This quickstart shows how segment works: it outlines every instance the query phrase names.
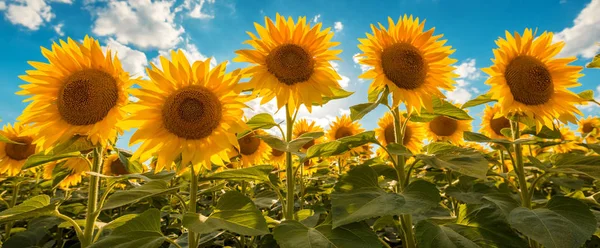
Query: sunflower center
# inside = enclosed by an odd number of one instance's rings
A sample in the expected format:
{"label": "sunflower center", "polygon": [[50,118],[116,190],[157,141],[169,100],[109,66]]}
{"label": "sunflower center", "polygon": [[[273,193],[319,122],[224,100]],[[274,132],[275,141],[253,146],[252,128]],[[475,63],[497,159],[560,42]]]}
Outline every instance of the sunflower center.
{"label": "sunflower center", "polygon": [[272,156],[277,157],[281,156],[285,153],[284,152],[276,149],[272,149]]}
{"label": "sunflower center", "polygon": [[308,81],[313,73],[314,69],[314,60],[306,50],[300,46],[293,44],[284,44],[272,50],[268,55],[266,59],[266,64],[268,71],[274,75],[281,82],[287,85],[291,85],[302,82]]}
{"label": "sunflower center", "polygon": [[35,154],[36,146],[32,143],[32,139],[28,137],[18,137],[13,139],[13,141],[24,144],[23,145],[19,144],[6,143],[5,148],[5,152],[8,157],[14,160],[20,161],[26,159],[31,155]]}
{"label": "sunflower center", "polygon": [[527,105],[538,105],[543,104],[549,101],[553,93],[554,89],[551,74],[543,63],[539,60],[533,57],[525,55],[521,55],[513,59],[506,67],[505,75],[506,81],[515,100]]}
{"label": "sunflower center", "polygon": [[96,69],[86,69],[74,73],[65,79],[64,84],[60,90],[57,101],[58,110],[63,120],[72,125],[78,126],[82,126],[94,124],[103,120],[117,103],[119,94],[116,79],[107,73]]}
{"label": "sunflower center", "polygon": [[123,163],[122,163],[120,159],[117,159],[110,164],[111,170],[111,172],[115,175],[123,175],[130,174]]}
{"label": "sunflower center", "polygon": [[342,138],[349,136],[350,136],[354,135],[351,129],[347,127],[340,127],[336,132],[335,134],[335,138],[336,140]]}
{"label": "sunflower center", "polygon": [[435,118],[429,123],[430,130],[438,136],[449,136],[453,134],[457,130],[458,126],[458,121],[454,119],[444,116],[439,116]]}
{"label": "sunflower center", "polygon": [[501,132],[502,129],[506,128],[510,128],[510,120],[504,117],[500,117],[498,118],[492,118],[490,121],[490,125],[492,130],[493,130],[496,135],[503,136],[503,135]]}
{"label": "sunflower center", "polygon": [[411,44],[405,43],[397,43],[386,48],[382,51],[381,58],[382,68],[385,76],[399,88],[410,90],[418,88],[424,83],[426,78],[427,66],[423,57],[419,50]]}
{"label": "sunflower center", "polygon": [[240,153],[243,155],[251,155],[255,153],[258,149],[261,141],[255,134],[252,133],[245,136],[239,140],[240,149]]}
{"label": "sunflower center", "polygon": [[594,129],[593,125],[590,123],[584,123],[582,129],[583,133],[588,133],[593,131]]}
{"label": "sunflower center", "polygon": [[162,111],[162,117],[165,128],[170,132],[181,138],[189,139],[193,140],[205,138],[212,134],[213,130],[219,126],[222,116],[222,110],[221,103],[217,96],[208,89],[204,87],[196,85],[192,85],[181,89],[170,95],[165,102]]}
{"label": "sunflower center", "polygon": [[[384,130],[384,134],[386,143],[388,144],[395,143],[395,135],[394,126],[390,124]],[[405,131],[403,138],[403,145],[407,145],[408,144],[410,139],[412,136],[412,132],[409,126],[406,126]]]}

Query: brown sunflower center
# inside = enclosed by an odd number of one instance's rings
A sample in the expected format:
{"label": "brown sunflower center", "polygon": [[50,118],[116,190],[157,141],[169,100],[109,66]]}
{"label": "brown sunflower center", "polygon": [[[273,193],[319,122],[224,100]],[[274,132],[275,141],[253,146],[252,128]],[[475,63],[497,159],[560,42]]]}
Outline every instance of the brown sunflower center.
{"label": "brown sunflower center", "polygon": [[493,131],[496,135],[502,136],[501,130],[505,128],[510,128],[510,120],[504,117],[501,117],[497,118],[492,118],[490,121],[490,126]]}
{"label": "brown sunflower center", "polygon": [[277,157],[281,156],[285,153],[284,152],[276,149],[272,149],[272,156]]}
{"label": "brown sunflower center", "polygon": [[20,161],[26,159],[31,155],[35,154],[36,146],[32,143],[32,139],[28,137],[18,137],[11,140],[20,143],[24,145],[18,144],[7,143],[5,146],[5,152],[8,157],[14,160]]}
{"label": "brown sunflower center", "polygon": [[386,48],[382,51],[381,58],[382,68],[385,76],[399,88],[411,90],[420,87],[425,81],[427,70],[427,66],[423,57],[419,50],[411,44],[405,43],[397,43]]}
{"label": "brown sunflower center", "polygon": [[125,175],[130,174],[126,167],[125,166],[121,161],[121,160],[117,158],[117,159],[110,164],[110,168],[113,175]]}
{"label": "brown sunflower center", "polygon": [[584,123],[582,129],[583,133],[588,133],[593,131],[594,130],[594,126],[590,123]]}
{"label": "brown sunflower center", "polygon": [[[385,142],[388,144],[397,142],[395,140],[395,135],[394,126],[391,124],[384,129]],[[403,145],[407,145],[409,143],[410,139],[412,136],[412,132],[410,126],[406,126],[405,131],[403,138]]]}
{"label": "brown sunflower center", "polygon": [[240,139],[239,138],[240,152],[243,155],[251,155],[255,153],[258,149],[261,141],[255,134],[252,133],[247,135]]}
{"label": "brown sunflower center", "polygon": [[222,109],[220,100],[216,95],[206,88],[198,85],[193,85],[181,89],[170,95],[165,102],[162,111],[162,117],[165,128],[170,132],[182,138],[194,140],[205,138],[212,134],[213,130],[219,126],[222,116]]}
{"label": "brown sunflower center", "polygon": [[525,55],[521,55],[513,59],[506,67],[505,75],[506,81],[515,100],[527,105],[538,105],[543,104],[549,101],[554,91],[554,89],[551,74],[543,63],[539,60],[533,57]]}
{"label": "brown sunflower center", "polygon": [[345,138],[344,137],[355,135],[349,127],[339,127],[335,134],[335,139]]}
{"label": "brown sunflower center", "polygon": [[302,47],[294,44],[284,44],[272,50],[268,55],[266,59],[266,64],[268,71],[274,75],[281,82],[288,85],[291,85],[309,80],[314,70],[314,61],[310,54]]}
{"label": "brown sunflower center", "polygon": [[107,73],[96,69],[86,69],[74,73],[65,79],[64,84],[60,90],[57,101],[58,110],[63,120],[72,125],[78,126],[82,126],[94,124],[103,120],[117,103],[119,94],[116,79]]}
{"label": "brown sunflower center", "polygon": [[438,136],[449,136],[453,134],[457,130],[458,126],[458,121],[454,119],[444,116],[439,116],[435,118],[429,123],[429,126],[432,132]]}

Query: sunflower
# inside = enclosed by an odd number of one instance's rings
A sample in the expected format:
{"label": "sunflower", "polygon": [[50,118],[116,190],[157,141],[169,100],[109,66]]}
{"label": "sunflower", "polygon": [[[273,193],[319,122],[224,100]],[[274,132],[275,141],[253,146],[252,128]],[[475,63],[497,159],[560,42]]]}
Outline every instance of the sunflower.
{"label": "sunflower", "polygon": [[284,167],[282,167],[285,163],[285,152],[275,149],[273,149],[272,147],[271,152],[269,155],[269,159],[270,163],[278,168],[282,169]]}
{"label": "sunflower", "polygon": [[337,81],[342,79],[333,68],[329,61],[334,60],[340,60],[337,56],[342,50],[329,50],[340,43],[331,41],[334,34],[329,28],[321,30],[322,24],[318,23],[313,27],[306,21],[306,17],[300,17],[296,23],[291,17],[286,18],[277,14],[275,23],[265,16],[265,27],[255,22],[258,38],[252,33],[248,32],[251,39],[245,42],[251,45],[255,50],[244,49],[236,51],[237,56],[233,61],[240,62],[248,62],[254,65],[245,71],[252,78],[248,83],[247,88],[251,88],[258,95],[263,97],[261,104],[276,98],[278,109],[288,104],[292,110],[297,109],[303,103],[310,112],[313,103],[321,104],[324,97],[333,97],[335,91],[340,91],[341,87]]}
{"label": "sunflower", "polygon": [[238,148],[238,142],[235,134],[247,129],[242,117],[247,97],[243,97],[235,88],[240,79],[240,70],[236,70],[231,73],[225,73],[226,67],[225,62],[210,70],[210,59],[203,61],[196,61],[191,66],[182,50],[171,52],[172,62],[162,55],[160,59],[162,71],[151,62],[151,68],[147,68],[147,73],[151,79],[138,82],[141,88],[131,90],[132,95],[140,99],[136,103],[128,105],[126,109],[133,114],[123,123],[125,128],[138,128],[131,138],[130,145],[141,143],[140,147],[131,158],[134,160],[145,161],[157,155],[156,171],[169,167],[180,157],[182,167],[186,167],[191,163],[197,173],[200,169],[200,165],[210,169],[211,163],[222,165],[229,160],[228,151],[234,147]]}
{"label": "sunflower", "polygon": [[580,74],[582,67],[569,65],[577,57],[561,58],[554,58],[564,46],[565,42],[559,42],[552,44],[553,34],[545,31],[541,36],[534,38],[531,29],[525,29],[523,36],[517,33],[513,36],[507,31],[505,39],[501,38],[495,42],[500,47],[494,50],[494,57],[492,67],[481,69],[490,76],[485,83],[491,86],[490,92],[492,99],[497,99],[502,115],[507,115],[517,113],[526,115],[534,119],[538,131],[545,125],[551,128],[553,119],[557,118],[564,123],[571,122],[576,123],[575,113],[581,115],[580,111],[573,105],[582,102],[581,98],[567,89],[580,85],[577,81],[584,74]]}
{"label": "sunflower", "polygon": [[268,157],[271,152],[272,148],[265,142],[256,136],[263,135],[267,135],[267,133],[261,129],[258,129],[250,133],[239,139],[238,138],[239,146],[239,154],[241,158],[241,163],[243,167],[248,167],[259,164],[263,163],[268,160]]}
{"label": "sunflower", "polygon": [[[353,122],[348,115],[343,115],[340,117],[336,117],[336,120],[330,124],[329,129],[325,135],[328,141],[333,141],[342,138],[355,135],[364,132],[364,130],[358,122]],[[361,146],[362,147],[355,147],[350,150],[351,151],[341,156],[345,158],[365,152],[365,147]]]}
{"label": "sunflower", "polygon": [[485,135],[493,139],[507,139],[501,132],[502,129],[507,128],[511,128],[510,120],[500,114],[500,105],[495,105],[493,106],[488,106],[484,109],[480,132]]}
{"label": "sunflower", "polygon": [[17,120],[33,124],[25,133],[35,134],[34,143],[47,152],[51,146],[65,141],[76,135],[86,135],[93,144],[100,144],[104,146],[109,142],[114,143],[118,134],[122,133],[122,129],[117,126],[118,122],[124,118],[126,114],[122,107],[128,103],[128,95],[127,90],[134,82],[122,68],[119,59],[108,50],[104,55],[97,40],[86,36],[82,44],[74,41],[69,38],[67,42],[60,40],[60,45],[54,43],[51,51],[42,47],[42,53],[49,63],[29,62],[36,70],[29,70],[26,75],[19,77],[30,84],[21,85],[22,90],[16,94],[31,96],[27,101],[32,101]]}
{"label": "sunflower", "polygon": [[[407,148],[413,153],[418,153],[423,145],[423,139],[425,139],[425,132],[422,124],[409,121],[406,126],[403,139],[403,145]],[[385,147],[391,143],[395,143],[394,117],[391,113],[387,112],[378,122],[378,127],[374,130],[377,138],[380,143]],[[407,119],[402,115],[400,115],[401,123],[404,123]],[[377,154],[383,154],[382,152]]]}
{"label": "sunflower", "polygon": [[575,134],[569,127],[565,126],[559,128],[559,131],[561,135],[561,139],[557,141],[562,141],[562,143],[551,147],[551,150],[556,153],[568,153],[577,150],[581,150],[581,151],[585,150],[584,148],[577,145],[578,141],[578,140]]}
{"label": "sunflower", "polygon": [[579,121],[579,127],[577,131],[583,135],[588,143],[594,143],[598,142],[598,138],[600,137],[600,119],[596,117],[588,116],[588,117]]}
{"label": "sunflower", "polygon": [[25,129],[30,127],[25,127],[20,123],[16,123],[13,125],[7,123],[0,132],[4,137],[21,144],[17,144],[0,142],[0,173],[9,176],[17,176],[21,171],[21,169],[28,157],[36,153],[37,151],[37,146],[31,142],[35,139],[31,136],[22,134]]}
{"label": "sunflower", "polygon": [[125,165],[119,158],[118,154],[115,153],[110,155],[104,159],[103,164],[102,171],[104,175],[113,176],[125,175],[130,174],[130,173]]}
{"label": "sunflower", "polygon": [[470,148],[471,148],[485,154],[492,152],[489,149],[478,143],[474,142],[465,142],[464,146]]}
{"label": "sunflower", "polygon": [[426,132],[429,140],[434,141],[449,141],[456,145],[464,145],[463,135],[464,131],[471,131],[471,124],[472,120],[458,120],[445,116],[441,115],[436,117],[425,125]]}
{"label": "sunflower", "polygon": [[49,163],[44,166],[43,179],[52,179],[54,170],[55,170],[56,166],[60,166],[59,169],[62,170],[67,170],[69,171],[68,175],[57,185],[62,189],[66,189],[70,187],[78,185],[82,181],[82,177],[85,176],[85,172],[90,170],[88,162],[85,158],[81,157],[75,157],[69,158],[59,161]]}
{"label": "sunflower", "polygon": [[402,100],[410,113],[415,110],[418,114],[422,106],[432,112],[432,97],[445,98],[440,89],[453,90],[453,78],[458,76],[452,72],[456,69],[451,65],[457,61],[448,57],[455,51],[449,46],[444,46],[446,40],[439,40],[443,35],[433,35],[434,29],[424,31],[425,21],[420,22],[419,18],[413,19],[412,14],[409,18],[406,14],[395,23],[392,18],[388,17],[389,26],[387,29],[380,24],[378,29],[375,25],[370,25],[374,34],[367,34],[367,39],[359,39],[360,43],[359,48],[363,53],[358,56],[361,64],[372,67],[372,69],[359,76],[364,79],[373,79],[373,83],[370,85],[369,92],[379,91],[387,86],[393,96],[393,106],[398,106]]}
{"label": "sunflower", "polygon": [[[297,139],[298,138],[302,135],[306,133],[315,132],[324,132],[323,128],[318,125],[317,125],[315,121],[309,121],[306,119],[301,119],[294,124],[293,129],[292,135],[293,139]],[[306,144],[300,149],[305,152],[314,145],[322,143],[324,139],[324,137],[320,137],[316,139],[314,139]]]}

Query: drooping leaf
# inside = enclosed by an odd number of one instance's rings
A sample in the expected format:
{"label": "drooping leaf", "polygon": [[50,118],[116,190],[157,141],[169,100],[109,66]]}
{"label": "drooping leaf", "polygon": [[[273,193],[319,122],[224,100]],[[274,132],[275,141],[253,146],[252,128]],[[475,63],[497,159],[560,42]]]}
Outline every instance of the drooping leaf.
{"label": "drooping leaf", "polygon": [[287,151],[287,149],[288,145],[286,141],[283,140],[279,137],[272,135],[257,135],[256,137],[261,139],[271,147],[274,149],[281,151]]}
{"label": "drooping leaf", "polygon": [[574,174],[583,174],[591,177],[595,179],[600,180],[600,156],[586,156],[581,154],[571,153],[567,153],[563,154],[558,154],[550,158],[555,166],[548,171],[555,172]]}
{"label": "drooping leaf", "polygon": [[548,248],[574,248],[581,247],[592,235],[596,229],[597,221],[587,205],[577,200],[561,196],[553,196],[544,208],[529,209],[522,207],[514,208],[508,217],[508,221],[511,226],[528,237]]}
{"label": "drooping leaf", "polygon": [[480,248],[479,245],[453,230],[452,228],[442,225],[438,225],[429,221],[425,220],[418,223],[417,222],[415,234],[417,242],[419,248],[435,248],[442,247],[465,248]]}
{"label": "drooping leaf", "polygon": [[306,156],[305,160],[308,159],[318,157],[324,157],[340,155],[348,151],[353,148],[362,146],[369,143],[377,143],[374,131],[369,131],[361,133],[355,135],[342,138],[337,140],[315,145],[309,148]]}
{"label": "drooping leaf", "polygon": [[145,198],[152,197],[177,191],[179,188],[177,187],[169,188],[166,181],[160,180],[153,180],[142,185],[138,187],[126,190],[121,190],[117,191],[108,197],[102,209],[105,210],[114,208],[122,206],[133,203]]}
{"label": "drooping leaf", "polygon": [[585,90],[579,93],[578,92],[578,96],[582,99],[586,101],[594,101],[594,91],[592,90]]}
{"label": "drooping leaf", "polygon": [[325,104],[332,100],[334,100],[346,98],[355,93],[353,92],[346,91],[343,89],[339,88],[335,88],[331,91],[335,94],[332,96],[324,96],[321,103],[313,103],[313,105],[318,106],[324,105]]}
{"label": "drooping leaf", "polygon": [[399,211],[412,214],[417,213],[423,212],[432,208],[438,205],[441,200],[441,197],[439,191],[435,185],[429,182],[422,180],[414,180],[403,190],[402,194],[405,200],[405,203]]}
{"label": "drooping leaf", "polygon": [[491,102],[494,102],[498,100],[492,99],[491,100],[491,95],[485,94],[483,94],[478,96],[474,99],[472,99],[468,101],[461,106],[462,109],[464,109],[480,105]]}
{"label": "drooping leaf", "polygon": [[246,122],[247,126],[253,130],[260,128],[265,129],[269,129],[278,125],[270,114],[266,113],[261,113],[256,115],[251,118]]}
{"label": "drooping leaf", "polygon": [[436,142],[428,145],[424,150],[427,151],[427,154],[420,154],[416,155],[416,158],[433,167],[447,169],[469,176],[481,179],[485,179],[488,171],[488,162],[481,153],[473,149],[456,147],[446,143]]}
{"label": "drooping leaf", "polygon": [[409,150],[404,146],[400,144],[396,143],[391,143],[387,145],[386,148],[392,155],[399,155],[405,157],[410,157],[413,155],[411,151]]}
{"label": "drooping leaf", "polygon": [[206,177],[200,178],[201,181],[212,180],[252,180],[261,181],[266,182],[264,181],[269,181],[269,174],[273,171],[274,167],[270,165],[257,165],[259,166],[247,167],[249,168],[232,169],[226,170],[212,174]]}
{"label": "drooping leaf", "polygon": [[523,248],[527,246],[526,241],[517,234],[509,225],[506,220],[506,214],[499,208],[494,205],[459,205],[458,222],[444,225],[448,227],[482,247],[515,248]]}
{"label": "drooping leaf", "polygon": [[10,221],[21,220],[38,217],[41,216],[50,215],[55,211],[56,205],[50,203],[50,197],[47,195],[37,195],[39,196],[34,196],[24,201],[20,204],[13,207],[0,212],[0,223],[5,223]]}
{"label": "drooping leaf", "polygon": [[284,248],[307,247],[333,248],[342,247],[346,248],[381,247],[382,245],[376,235],[369,226],[363,223],[355,223],[343,226],[333,229],[330,224],[320,225],[315,228],[308,227],[297,221],[291,220],[286,220],[275,228],[273,234],[275,239],[280,247]]}
{"label": "drooping leaf", "polygon": [[1,133],[0,134],[0,142],[7,143],[15,144],[20,145],[25,145],[22,143],[20,143],[12,140],[5,136]]}
{"label": "drooping leaf", "polygon": [[138,214],[125,214],[127,215],[123,215],[113,220],[107,224],[102,228],[105,230],[111,230],[123,225],[129,221],[130,220],[138,216]]}
{"label": "drooping leaf", "polygon": [[56,161],[67,158],[77,157],[81,156],[80,152],[72,152],[70,153],[66,153],[57,155],[53,155],[51,154],[45,155],[42,153],[35,154],[29,157],[24,164],[22,168],[25,169],[29,169],[38,166],[43,165],[50,162]]}
{"label": "drooping leaf", "polygon": [[185,213],[183,220],[183,226],[194,232],[201,234],[209,233],[214,231],[223,229],[243,235],[255,236],[269,233],[266,221],[260,210],[257,209],[251,199],[240,193],[235,191],[229,191],[220,198],[214,211],[209,217],[194,213]]}
{"label": "drooping leaf", "polygon": [[150,209],[131,219],[125,223],[117,227],[106,237],[101,239],[97,242],[90,246],[90,248],[112,247],[119,248],[126,248],[130,247],[143,248],[158,248],[168,239],[161,233],[160,211],[156,209]]}
{"label": "drooping leaf", "polygon": [[433,113],[429,112],[425,109],[423,109],[420,115],[415,115],[411,116],[411,120],[421,122],[426,122],[430,121],[439,116],[445,116],[450,117],[454,119],[461,120],[472,120],[472,118],[462,109],[444,100],[434,97],[432,101],[433,105]]}
{"label": "drooping leaf", "polygon": [[358,104],[350,107],[350,116],[353,121],[356,121],[361,119],[367,114],[373,110],[380,104],[387,104],[388,99],[389,95],[389,90],[386,86],[377,100],[377,101],[366,103]]}

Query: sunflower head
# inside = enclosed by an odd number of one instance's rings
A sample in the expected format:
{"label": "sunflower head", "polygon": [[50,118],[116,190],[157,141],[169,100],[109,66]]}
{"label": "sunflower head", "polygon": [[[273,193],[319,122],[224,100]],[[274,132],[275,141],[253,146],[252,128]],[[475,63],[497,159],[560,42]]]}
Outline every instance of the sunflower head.
{"label": "sunflower head", "polygon": [[495,105],[491,107],[490,106],[486,106],[482,120],[480,132],[489,137],[493,139],[504,139],[506,138],[501,132],[502,129],[507,128],[511,128],[510,120],[500,113],[500,105]]}
{"label": "sunflower head", "polygon": [[267,135],[267,133],[261,129],[258,129],[251,132],[238,140],[239,146],[239,151],[238,153],[241,158],[241,162],[243,167],[248,167],[266,162],[268,159],[272,149],[269,145],[257,136],[262,135]]}
{"label": "sunflower head", "polygon": [[86,36],[81,44],[69,38],[66,42],[62,40],[52,45],[52,51],[42,47],[42,53],[49,63],[35,62],[29,62],[36,70],[27,71],[27,75],[20,76],[21,79],[27,82],[17,94],[29,96],[30,103],[18,119],[25,123],[32,123],[32,127],[27,129],[27,133],[36,134],[35,143],[47,151],[54,145],[65,141],[76,135],[85,135],[95,144],[100,144],[104,146],[109,142],[114,142],[117,136],[123,130],[116,124],[125,117],[125,113],[122,109],[128,102],[128,95],[127,90],[134,82],[122,68],[119,60],[108,48],[106,54],[103,53],[98,41]]}
{"label": "sunflower head", "polygon": [[581,151],[586,150],[583,148],[576,144],[580,142],[580,140],[571,129],[567,126],[563,126],[558,129],[561,135],[561,139],[556,141],[562,141],[562,143],[551,147],[550,148],[553,152],[558,153],[568,153],[577,150]]}
{"label": "sunflower head", "polygon": [[456,145],[460,145],[464,144],[463,135],[464,131],[471,131],[471,120],[457,120],[453,118],[441,115],[436,117],[430,122],[426,123],[425,127],[428,138],[431,141],[449,141]]}
{"label": "sunflower head", "polygon": [[34,137],[24,134],[25,129],[30,128],[29,126],[24,126],[20,123],[14,123],[14,125],[6,124],[0,132],[2,135],[19,144],[0,142],[0,175],[15,176],[19,174],[23,165],[29,157],[39,151],[39,148],[33,143]]}
{"label": "sunflower head", "polygon": [[49,163],[44,166],[43,177],[45,179],[52,179],[54,173],[58,170],[67,170],[68,174],[58,185],[60,189],[65,189],[76,186],[81,183],[82,179],[86,172],[90,170],[88,163],[85,158],[79,157],[72,158],[68,158],[60,161],[54,162]]}
{"label": "sunflower head", "polygon": [[[324,132],[323,128],[318,125],[317,125],[315,121],[310,121],[306,119],[301,119],[295,123],[293,127],[292,138],[295,139],[306,133],[315,132]],[[313,140],[305,144],[301,149],[301,150],[305,151],[314,145],[322,143],[324,139],[323,137],[319,137],[319,138]]]}
{"label": "sunflower head", "polygon": [[113,176],[125,175],[130,174],[129,170],[127,168],[123,162],[122,162],[117,153],[115,153],[108,156],[104,159],[103,164],[102,170],[104,175]]}
{"label": "sunflower head", "polygon": [[578,131],[580,133],[584,136],[586,141],[589,143],[593,143],[597,142],[600,137],[600,118],[591,116],[588,116],[587,118],[579,120],[579,124]]}
{"label": "sunflower head", "polygon": [[329,28],[321,30],[322,24],[318,23],[313,26],[306,21],[306,17],[300,17],[296,22],[290,17],[286,18],[277,14],[274,24],[270,18],[265,17],[266,26],[254,23],[259,37],[249,33],[251,39],[245,42],[255,49],[245,49],[236,51],[237,56],[233,61],[240,62],[246,62],[254,64],[244,72],[252,78],[245,87],[253,89],[254,94],[263,97],[261,103],[265,103],[276,97],[278,109],[287,104],[292,110],[297,108],[301,105],[305,105],[310,112],[313,103],[321,104],[324,97],[333,97],[335,91],[341,89],[338,82],[341,78],[330,64],[330,60],[340,60],[337,56],[342,50],[330,50],[340,43],[332,41],[333,33]]}
{"label": "sunflower head", "polygon": [[[332,141],[346,137],[356,135],[365,131],[361,126],[360,123],[352,121],[349,115],[343,115],[340,117],[336,117],[335,121],[331,123],[325,135],[328,141]],[[351,151],[341,156],[346,157],[350,157],[348,156],[359,154],[367,151],[362,147],[356,147],[351,149]]]}
{"label": "sunflower head", "polygon": [[233,147],[238,147],[238,142],[235,134],[247,129],[242,119],[245,98],[235,89],[241,77],[239,69],[230,73],[225,73],[226,65],[222,63],[214,68],[210,69],[210,59],[189,63],[183,52],[180,50],[171,52],[171,61],[166,57],[160,56],[161,68],[153,64],[147,70],[150,80],[139,81],[140,88],[131,90],[132,95],[140,99],[137,102],[126,106],[131,115],[123,125],[128,128],[138,128],[131,138],[130,144],[143,143],[133,156],[134,160],[145,161],[153,156],[157,157],[156,170],[161,171],[164,167],[168,168],[180,157],[182,168],[192,164],[197,173],[202,165],[210,169],[211,164],[223,165],[229,160],[228,153]]}
{"label": "sunflower head", "polygon": [[579,97],[567,89],[579,85],[578,80],[581,76],[582,67],[569,65],[576,57],[564,58],[554,58],[564,46],[565,42],[559,42],[552,44],[553,34],[545,31],[540,37],[535,37],[531,29],[525,29],[523,36],[515,32],[514,36],[507,31],[505,39],[501,38],[495,42],[499,46],[494,51],[495,58],[491,67],[482,69],[490,76],[485,83],[491,86],[490,93],[492,98],[497,100],[502,114],[507,115],[517,113],[523,113],[535,120],[538,132],[545,125],[551,127],[553,119],[558,119],[564,122],[576,122],[575,114],[582,114],[575,106],[583,101]]}
{"label": "sunflower head", "polygon": [[[423,142],[422,142],[425,137],[425,132],[422,124],[414,122],[409,121],[406,126],[404,133],[403,141],[403,145],[408,148],[411,152],[415,153],[419,152],[422,146]],[[387,112],[378,122],[378,127],[374,130],[377,138],[380,143],[384,146],[386,146],[391,143],[395,143],[396,139],[394,127],[394,119],[391,113]],[[400,118],[401,123],[403,123],[407,120],[406,119],[401,113]],[[377,154],[385,154],[380,152]]]}
{"label": "sunflower head", "polygon": [[449,46],[444,46],[446,40],[439,40],[443,35],[434,35],[434,29],[424,30],[425,21],[420,22],[418,18],[405,15],[396,22],[388,16],[389,27],[371,25],[372,34],[367,34],[367,38],[359,39],[360,43],[359,47],[363,53],[358,55],[360,63],[372,68],[359,77],[373,80],[369,92],[378,91],[387,86],[392,94],[393,98],[393,106],[397,106],[404,101],[409,112],[415,111],[420,112],[422,106],[432,111],[432,97],[445,98],[440,89],[449,90],[453,88],[454,69],[451,65],[457,61],[448,57],[455,51]]}

